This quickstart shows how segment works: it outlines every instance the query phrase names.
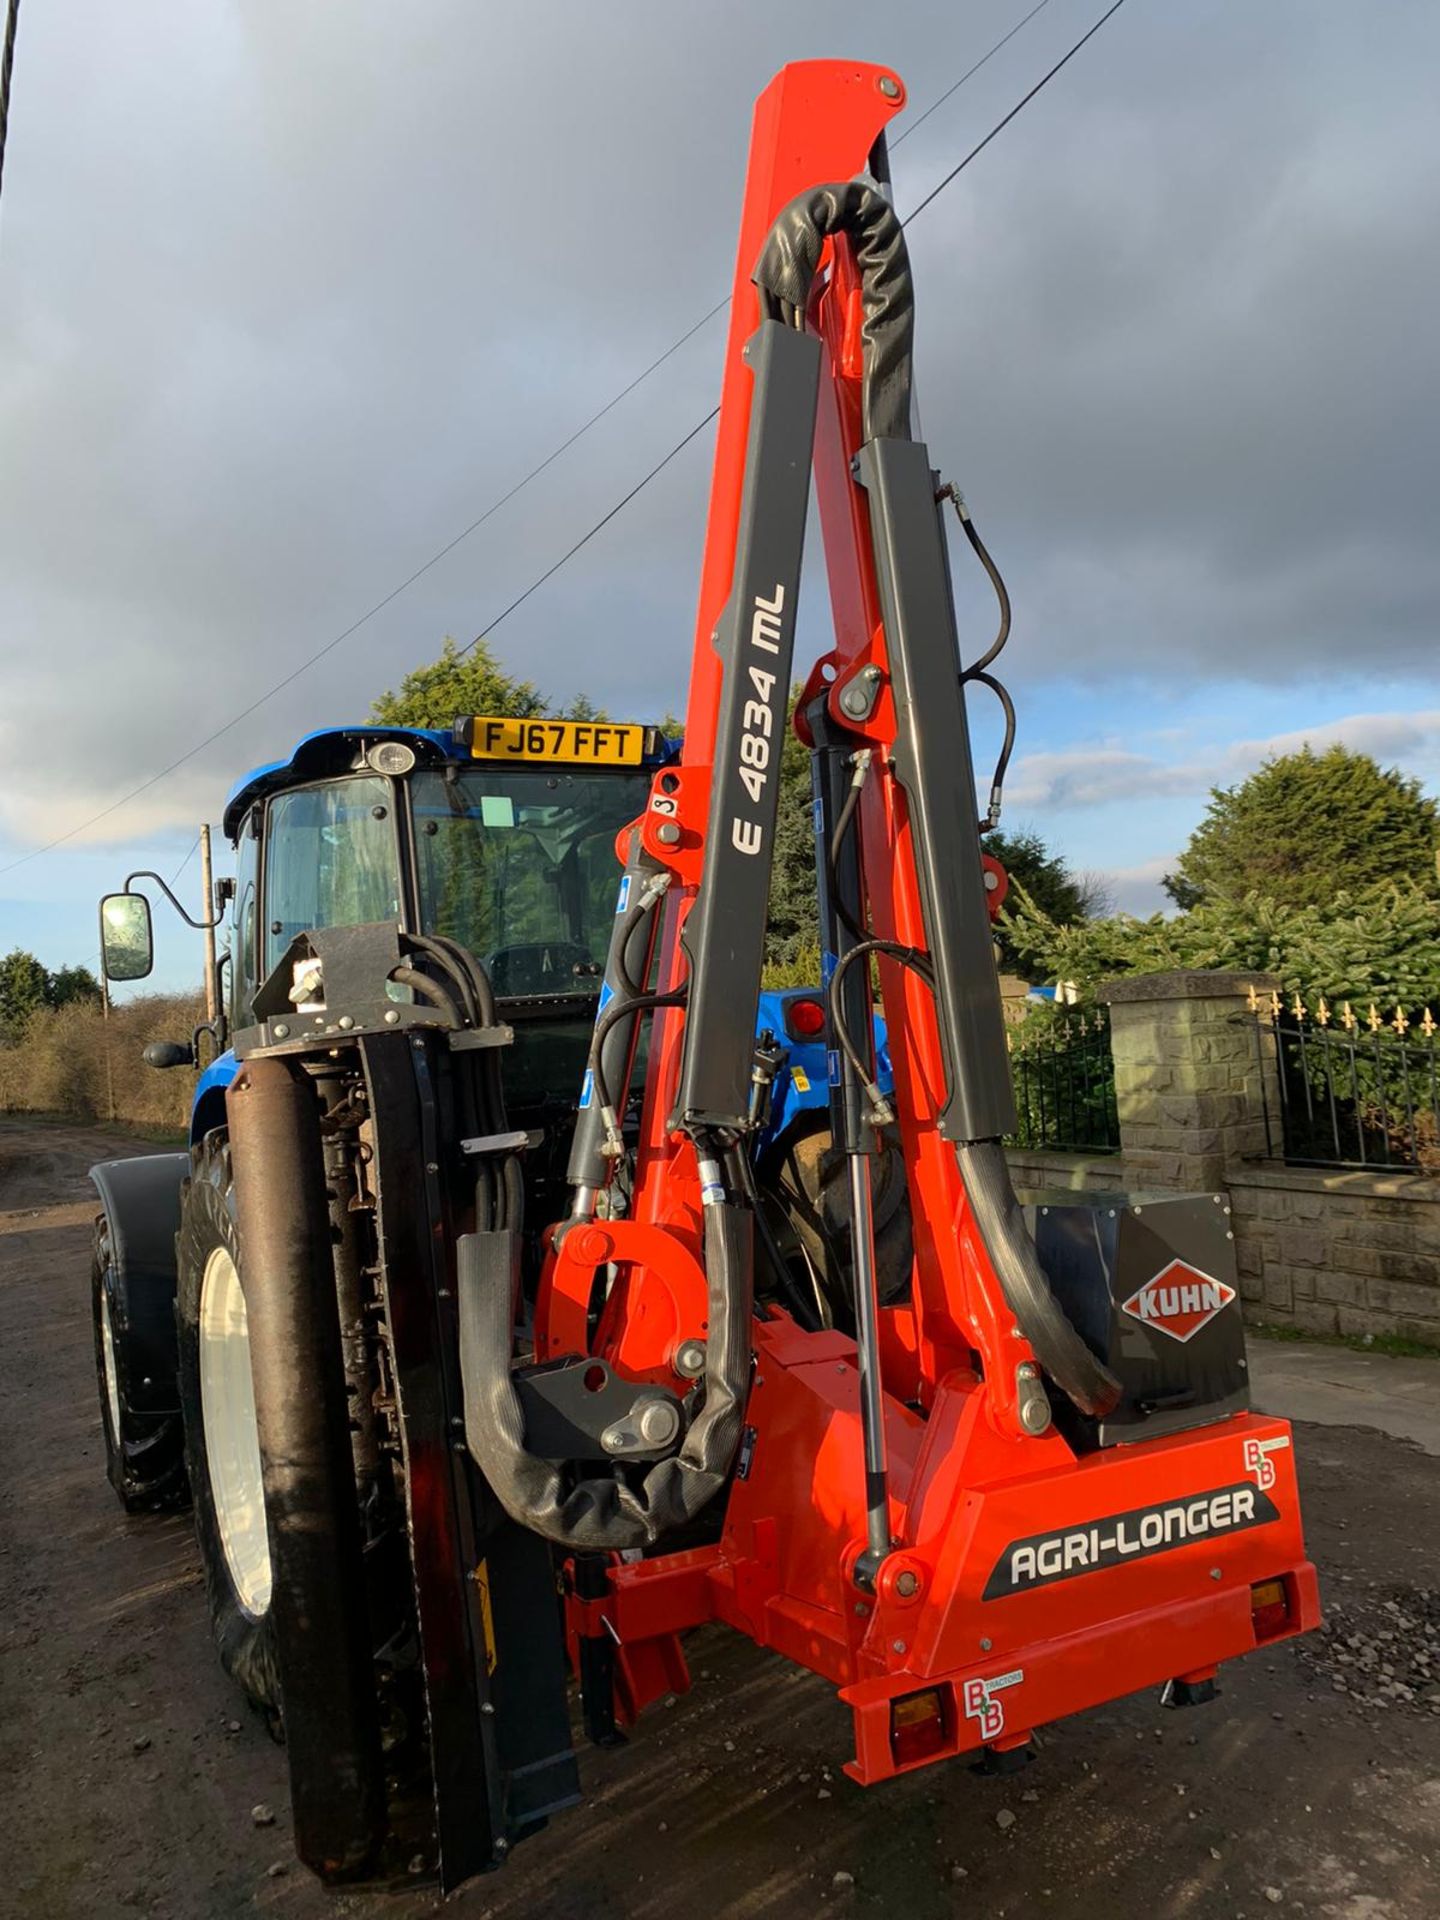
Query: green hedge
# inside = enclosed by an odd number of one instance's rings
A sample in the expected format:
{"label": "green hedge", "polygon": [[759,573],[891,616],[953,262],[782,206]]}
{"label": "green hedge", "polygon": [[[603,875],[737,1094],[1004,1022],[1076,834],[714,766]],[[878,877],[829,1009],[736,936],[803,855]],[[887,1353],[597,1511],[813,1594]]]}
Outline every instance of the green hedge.
{"label": "green hedge", "polygon": [[0,1047],[0,1112],[54,1114],[85,1123],[111,1121],[141,1128],[182,1132],[186,1128],[195,1075],[187,1069],[153,1070],[141,1058],[144,1047],[153,1040],[189,1040],[194,1026],[204,1018],[203,1000],[197,995],[151,995],[126,1002],[104,1019],[99,1007],[81,1002],[32,1014],[21,1034]]}

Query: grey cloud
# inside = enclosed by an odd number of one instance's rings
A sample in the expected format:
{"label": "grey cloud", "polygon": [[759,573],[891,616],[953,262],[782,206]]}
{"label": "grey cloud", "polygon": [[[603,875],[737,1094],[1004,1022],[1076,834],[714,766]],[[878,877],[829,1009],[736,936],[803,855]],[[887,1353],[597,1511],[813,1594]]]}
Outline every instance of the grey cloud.
{"label": "grey cloud", "polygon": [[[997,0],[951,17],[918,5],[742,4],[721,10],[554,5],[511,17],[450,2],[419,10],[298,8],[175,9],[143,2],[122,12],[56,6],[27,16],[10,133],[0,277],[0,651],[6,682],[0,827],[17,841],[76,822],[208,731],[380,596],[704,311],[729,282],[750,99],[783,60],[839,47],[894,61],[922,104],[1017,17]],[[1431,665],[1440,588],[1431,527],[1437,395],[1437,130],[1430,96],[1440,21],[1423,6],[1388,6],[1385,33],[1350,8],[1293,0],[1258,10],[1127,9],[915,227],[922,404],[931,446],[966,487],[1016,594],[1018,676],[1281,677],[1306,662],[1420,673]],[[355,713],[450,632],[468,639],[711,405],[720,372],[717,322],[535,487],[334,655],[170,783],[99,830],[125,836],[215,810],[232,774],[320,721]],[[708,463],[698,445],[501,633],[509,663],[552,689],[645,710],[680,700],[693,619]],[[1094,15],[1059,0],[896,155],[897,199],[910,205]],[[1031,772],[1051,784],[1170,780],[1165,770],[1073,763]]]}

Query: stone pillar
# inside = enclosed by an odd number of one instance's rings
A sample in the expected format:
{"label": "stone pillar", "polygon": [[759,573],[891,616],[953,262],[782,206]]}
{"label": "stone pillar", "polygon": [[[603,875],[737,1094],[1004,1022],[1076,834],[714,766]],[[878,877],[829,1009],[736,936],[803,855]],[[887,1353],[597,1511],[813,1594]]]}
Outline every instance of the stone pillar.
{"label": "stone pillar", "polygon": [[1266,1156],[1266,1101],[1272,1129],[1278,1129],[1278,1093],[1269,1028],[1258,1028],[1249,1010],[1249,989],[1267,997],[1280,983],[1265,973],[1177,971],[1119,978],[1102,986],[1100,996],[1110,1007],[1118,1111],[1127,1185],[1185,1191],[1221,1191],[1227,1162]]}

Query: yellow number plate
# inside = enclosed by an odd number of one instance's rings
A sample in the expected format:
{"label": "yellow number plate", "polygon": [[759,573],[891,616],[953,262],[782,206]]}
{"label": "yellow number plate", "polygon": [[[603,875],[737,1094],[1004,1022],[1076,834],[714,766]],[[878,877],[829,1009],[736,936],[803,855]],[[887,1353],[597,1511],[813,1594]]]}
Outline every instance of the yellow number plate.
{"label": "yellow number plate", "polygon": [[484,761],[525,761],[639,766],[643,757],[646,728],[638,724],[605,722],[578,722],[500,717],[475,717],[471,723],[471,755]]}

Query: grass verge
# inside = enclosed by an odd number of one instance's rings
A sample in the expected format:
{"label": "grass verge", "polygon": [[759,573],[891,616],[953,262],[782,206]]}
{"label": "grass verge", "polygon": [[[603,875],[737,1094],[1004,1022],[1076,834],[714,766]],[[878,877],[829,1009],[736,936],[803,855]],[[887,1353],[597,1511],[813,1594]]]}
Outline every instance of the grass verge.
{"label": "grass verge", "polygon": [[1395,1357],[1431,1359],[1440,1359],[1440,1347],[1397,1334],[1377,1334],[1355,1335],[1330,1334],[1247,1320],[1246,1334],[1284,1343],[1318,1344],[1368,1353],[1380,1353]]}

